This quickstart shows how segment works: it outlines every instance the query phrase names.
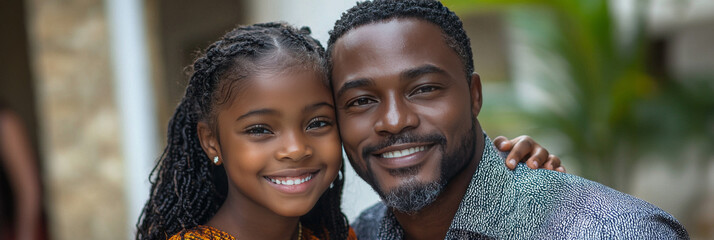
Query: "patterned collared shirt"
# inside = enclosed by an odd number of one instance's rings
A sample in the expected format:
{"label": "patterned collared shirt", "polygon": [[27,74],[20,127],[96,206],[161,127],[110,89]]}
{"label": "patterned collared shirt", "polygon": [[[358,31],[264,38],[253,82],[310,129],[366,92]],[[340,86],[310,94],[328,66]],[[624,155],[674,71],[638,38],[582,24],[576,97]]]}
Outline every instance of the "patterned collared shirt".
{"label": "patterned collared shirt", "polygon": [[[681,224],[669,214],[649,203],[592,181],[576,176],[543,169],[533,170],[521,164],[513,171],[506,168],[504,162],[505,156],[497,151],[488,137],[484,135],[485,148],[477,170],[474,174],[463,199],[447,233],[445,239],[688,239],[688,234]],[[363,212],[353,224],[359,240],[384,239],[403,239],[403,230],[390,210],[380,202]]]}

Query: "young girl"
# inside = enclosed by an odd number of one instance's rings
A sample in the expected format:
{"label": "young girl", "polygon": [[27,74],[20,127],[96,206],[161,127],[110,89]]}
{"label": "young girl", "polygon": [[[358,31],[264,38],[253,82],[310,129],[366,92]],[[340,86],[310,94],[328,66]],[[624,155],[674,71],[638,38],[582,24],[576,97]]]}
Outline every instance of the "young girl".
{"label": "young girl", "polygon": [[[239,27],[227,33],[223,38],[209,46],[193,65],[193,72],[184,96],[169,124],[167,146],[152,174],[155,178],[152,182],[151,194],[138,223],[137,239],[273,239],[356,239],[340,209],[340,200],[344,181],[341,148],[332,98],[324,65],[324,50],[317,40],[313,39],[308,28],[296,29],[283,23],[266,23]],[[523,156],[535,149],[545,151],[533,143],[513,146],[515,152],[521,150]],[[507,149],[512,147],[513,142],[501,141]]]}

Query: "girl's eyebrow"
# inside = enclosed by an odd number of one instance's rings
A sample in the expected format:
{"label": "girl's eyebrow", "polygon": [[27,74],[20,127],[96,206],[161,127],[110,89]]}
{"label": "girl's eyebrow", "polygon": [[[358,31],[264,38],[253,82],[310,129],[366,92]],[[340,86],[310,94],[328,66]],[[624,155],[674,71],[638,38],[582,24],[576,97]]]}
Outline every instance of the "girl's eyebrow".
{"label": "girl's eyebrow", "polygon": [[[278,115],[279,113],[278,111],[274,109],[264,108],[262,109],[258,109],[250,111],[238,117],[235,121],[239,121],[245,118],[255,115]],[[333,108],[335,107],[331,104],[327,102],[320,102],[318,103],[313,104],[306,106],[303,110],[303,112],[307,112],[314,111],[322,107],[328,107]]]}
{"label": "girl's eyebrow", "polygon": [[326,106],[334,109],[334,106],[331,104],[327,102],[321,102],[306,106],[303,110],[303,112],[309,112],[314,111],[322,107]]}
{"label": "girl's eyebrow", "polygon": [[264,109],[259,109],[250,111],[238,117],[235,121],[240,121],[240,120],[248,117],[254,115],[268,115],[266,114],[277,115],[278,113],[278,111],[273,109],[263,108]]}

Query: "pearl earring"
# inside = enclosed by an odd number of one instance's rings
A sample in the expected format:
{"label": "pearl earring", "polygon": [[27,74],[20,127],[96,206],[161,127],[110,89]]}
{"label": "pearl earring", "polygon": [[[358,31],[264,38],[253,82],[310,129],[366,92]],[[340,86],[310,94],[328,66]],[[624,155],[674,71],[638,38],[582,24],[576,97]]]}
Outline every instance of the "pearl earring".
{"label": "pearl earring", "polygon": [[217,165],[219,161],[219,157],[217,156],[216,155],[213,159],[214,164],[216,164]]}

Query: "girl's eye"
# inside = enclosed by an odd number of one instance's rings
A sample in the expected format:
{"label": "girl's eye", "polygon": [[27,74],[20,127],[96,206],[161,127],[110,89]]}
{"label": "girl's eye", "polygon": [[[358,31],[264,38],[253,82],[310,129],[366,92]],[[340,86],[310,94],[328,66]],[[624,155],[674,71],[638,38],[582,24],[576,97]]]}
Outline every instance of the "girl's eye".
{"label": "girl's eye", "polygon": [[332,125],[332,122],[326,119],[322,118],[316,118],[310,121],[310,122],[306,128],[306,130],[310,130],[330,126]]}
{"label": "girl's eye", "polygon": [[416,94],[432,92],[438,90],[438,87],[430,85],[425,85],[427,86],[421,86],[414,90],[412,94],[412,95]]}
{"label": "girl's eye", "polygon": [[348,104],[348,107],[357,106],[361,106],[373,103],[377,102],[376,101],[372,99],[364,97],[360,97],[352,101]]}
{"label": "girl's eye", "polygon": [[252,126],[246,129],[245,132],[246,133],[252,135],[261,135],[270,134],[274,133],[269,130],[269,129],[262,125],[255,125],[257,126]]}

